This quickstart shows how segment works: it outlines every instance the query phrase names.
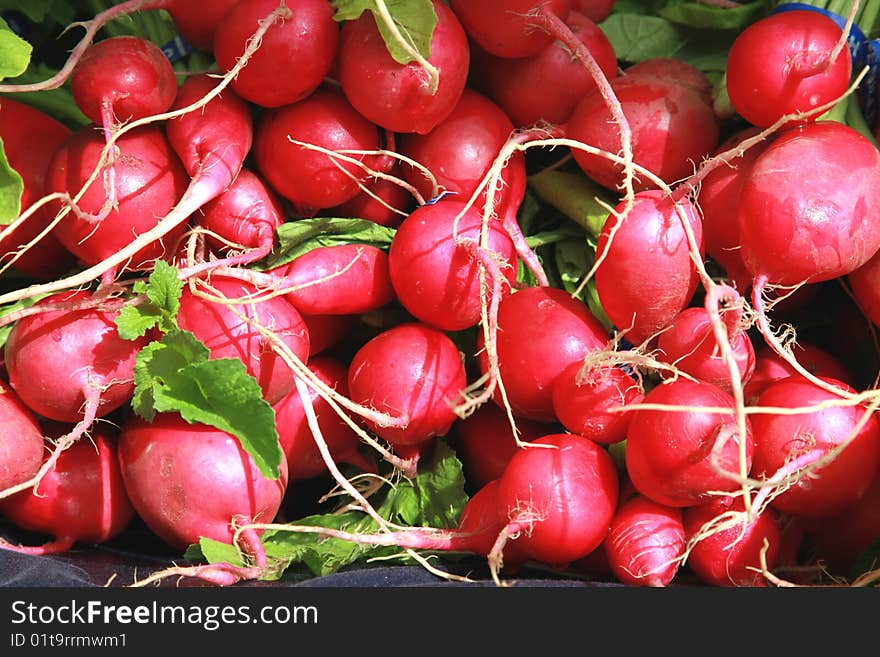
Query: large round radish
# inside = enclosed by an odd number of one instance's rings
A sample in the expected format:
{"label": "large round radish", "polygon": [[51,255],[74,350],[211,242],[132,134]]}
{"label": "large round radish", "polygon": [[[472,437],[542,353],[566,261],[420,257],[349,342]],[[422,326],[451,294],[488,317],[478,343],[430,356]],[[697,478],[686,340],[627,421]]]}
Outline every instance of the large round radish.
{"label": "large round radish", "polygon": [[36,475],[43,461],[44,448],[43,433],[33,413],[18,397],[14,391],[0,378],[0,492],[29,480]]}
{"label": "large round radish", "polygon": [[245,364],[248,373],[257,380],[268,403],[274,404],[294,388],[293,372],[273,347],[271,339],[261,334],[255,323],[272,332],[303,362],[307,361],[309,350],[309,334],[299,312],[283,297],[260,298],[260,292],[254,285],[235,279],[214,275],[206,286],[200,288],[200,293],[219,298],[204,298],[187,287],[181,295],[178,318],[180,328],[191,332],[209,348],[211,358],[238,358]]}
{"label": "large round radish", "polygon": [[[66,551],[75,543],[98,544],[108,542],[123,532],[134,517],[134,511],[125,490],[117,458],[116,436],[101,425],[92,431],[89,440],[81,440],[62,452],[54,466],[41,480],[36,491],[25,490],[0,501],[0,513],[21,529],[51,536],[54,540],[41,547],[20,549],[21,551],[41,554]],[[49,435],[66,434],[67,428],[62,426],[49,426]]]}
{"label": "large round radish", "polygon": [[[697,165],[716,148],[719,136],[719,124],[711,107],[698,92],[689,87],[663,79],[638,76],[619,76],[609,81],[632,132],[632,160],[669,184],[693,174]],[[567,128],[567,137],[611,153],[618,153],[621,146],[620,132],[602,95],[595,90],[583,98],[571,115]],[[571,150],[577,163],[590,178],[609,189],[618,189],[624,181],[622,166],[602,156],[590,154],[576,148]],[[652,181],[636,177],[633,181],[636,191],[656,187]]]}
{"label": "large round radish", "polygon": [[287,487],[286,461],[282,459],[279,478],[274,480],[264,477],[235,437],[209,426],[187,423],[176,414],[158,414],[150,424],[137,417],[124,426],[119,438],[119,459],[126,490],[137,513],[152,531],[174,549],[182,549],[204,537],[227,543],[233,542],[234,522],[273,522]]}
{"label": "large round radish", "polygon": [[476,2],[465,0],[453,0],[449,3],[464,26],[468,35],[483,49],[499,57],[516,58],[534,55],[552,43],[553,37],[545,31],[541,29],[530,15],[539,10],[551,12],[563,20],[567,17],[571,7],[571,0],[483,0]]}
{"label": "large round radish", "polygon": [[[740,438],[734,413],[735,403],[731,395],[712,384],[680,378],[657,386],[645,396],[644,403],[677,407],[666,410],[641,409],[633,411],[628,430],[625,455],[627,471],[633,484],[640,493],[659,503],[675,507],[691,506],[706,501],[712,492],[737,490],[739,484],[734,477],[740,473]],[[744,449],[746,474],[751,469],[754,447],[752,424],[747,417]],[[730,409],[730,413],[718,412],[717,408]]]}
{"label": "large round radish", "polygon": [[853,61],[848,47],[843,47],[832,62],[830,55],[842,36],[841,28],[830,18],[815,11],[800,10],[779,13],[755,22],[740,33],[734,41],[728,54],[727,63],[726,89],[733,107],[741,116],[754,125],[765,129],[784,116],[798,112],[804,112],[830,102],[841,96],[849,85]]}
{"label": "large round radish", "polygon": [[[153,228],[180,200],[189,182],[189,177],[160,127],[152,125],[133,129],[117,140],[119,152],[113,164],[116,206],[108,209],[108,195],[101,176],[91,183],[78,203],[80,210],[93,215],[107,214],[96,221],[96,217],[78,216],[74,211],[67,214],[53,231],[65,247],[88,265],[97,264],[131,243],[139,235]],[[56,154],[50,166],[47,181],[47,191],[77,195],[98,164],[106,140],[91,126],[86,126],[75,133]],[[134,270],[149,268],[156,259],[164,258],[183,233],[185,226],[179,225],[170,231],[163,240],[154,241],[140,250],[130,259],[128,268]]]}
{"label": "large round radish", "polygon": [[351,399],[360,404],[387,414],[396,421],[390,426],[382,426],[373,421],[367,421],[368,426],[380,436],[394,445],[414,445],[447,433],[455,420],[454,406],[462,400],[461,395],[466,385],[466,376],[461,357],[456,346],[446,334],[434,328],[418,323],[404,323],[384,331],[366,343],[354,356],[349,366],[348,383]]}
{"label": "large round radish", "polygon": [[[243,98],[261,107],[278,107],[302,100],[316,90],[330,70],[336,53],[339,41],[339,26],[333,19],[333,6],[326,0],[288,0],[284,4],[291,14],[282,20],[277,18],[262,38],[260,46],[231,83],[232,88]],[[258,23],[280,6],[278,0],[241,0],[230,9],[217,24],[213,41],[213,52],[222,71],[227,72],[232,69],[243,54],[248,42],[258,27]]]}
{"label": "large round radish", "polygon": [[376,19],[371,12],[365,12],[357,19],[343,24],[338,56],[339,78],[344,93],[353,106],[372,122],[392,132],[425,134],[431,130],[452,111],[466,85],[469,66],[469,46],[465,32],[453,12],[442,2],[431,0],[437,20],[430,43],[430,55],[427,61],[439,72],[436,89],[431,90],[427,71],[416,61],[401,65],[392,58],[376,24]]}
{"label": "large round radish", "polygon": [[598,241],[596,259],[603,259],[596,272],[596,286],[600,301],[607,315],[619,330],[627,330],[627,338],[634,343],[646,341],[670,324],[677,314],[687,307],[698,286],[698,276],[691,257],[687,236],[683,227],[681,215],[687,220],[701,254],[703,250],[701,222],[690,202],[684,200],[674,203],[657,190],[638,193],[631,210],[620,219],[625,205],[621,203],[605,222]]}
{"label": "large round radish", "polygon": [[[752,423],[755,439],[753,476],[768,479],[785,475],[794,476],[794,481],[770,501],[780,511],[807,518],[831,517],[859,501],[869,488],[880,463],[880,427],[874,413],[867,416],[864,424],[859,426],[867,410],[860,406],[831,406],[823,409],[791,414],[771,413],[752,415]],[[813,406],[840,398],[799,376],[793,376],[773,383],[759,395],[756,405],[775,408],[794,409]],[[821,459],[830,457],[830,451],[842,448],[830,462],[808,473],[797,471]],[[826,380],[850,392],[856,392],[841,381]],[[786,484],[786,479],[776,483]]]}
{"label": "large round radish", "polygon": [[[529,287],[505,297],[499,304],[497,342],[498,366],[509,404],[516,416],[541,421],[552,421],[556,419],[553,407],[553,385],[560,374],[573,363],[581,363],[588,354],[605,348],[608,341],[608,335],[601,323],[591,315],[585,304],[561,289],[549,287]],[[489,361],[480,333],[478,359],[482,373],[489,372]],[[492,399],[500,405],[504,404],[497,387]]]}
{"label": "large round radish", "polygon": [[[482,216],[472,207],[466,209],[464,201],[444,199],[433,204],[422,206],[411,213],[399,227],[390,247],[388,261],[390,278],[399,302],[417,319],[441,329],[450,331],[466,329],[477,324],[481,318],[481,287],[480,262],[495,261],[496,269],[483,268],[487,288],[486,303],[496,294],[507,295],[514,284],[517,272],[516,252],[512,242],[497,222],[491,221],[486,229],[488,235],[487,246],[481,248]],[[485,258],[478,257],[475,249],[481,249]]]}
{"label": "large round radish", "polygon": [[[55,152],[60,149],[71,133],[70,129],[44,112],[8,97],[2,97],[0,101],[0,137],[8,164],[22,177],[23,189],[20,207],[22,213],[44,195],[47,172]],[[12,266],[17,270],[40,280],[51,280],[58,277],[75,263],[74,256],[61,245],[54,233],[50,232],[16,260]],[[51,208],[45,207],[38,210],[26,221],[0,242],[0,257],[5,265],[19,248],[34,239],[55,217]]]}
{"label": "large round radish", "polygon": [[[557,40],[531,56],[513,59],[493,56],[487,53],[480,53],[475,65],[479,68],[489,96],[499,104],[516,126],[523,127],[543,121],[553,124],[562,124],[567,121],[582,98],[596,88],[596,84],[588,69],[561,41]],[[565,23],[592,54],[607,79],[617,76],[617,56],[609,39],[594,22],[579,12],[571,10]]]}
{"label": "large round radish", "polygon": [[701,70],[683,60],[670,57],[653,57],[636,63],[624,69],[623,75],[626,79],[638,76],[653,80],[661,79],[687,87],[698,93],[708,104],[712,104],[713,84]]}
{"label": "large round radish", "polygon": [[521,533],[513,543],[529,558],[551,565],[564,565],[586,556],[600,545],[607,535],[618,501],[619,485],[618,473],[609,454],[591,440],[572,434],[553,434],[536,439],[532,444],[552,446],[520,449],[511,459],[499,480],[499,502],[509,521],[516,524]]}
{"label": "large round radish", "polygon": [[876,221],[880,207],[880,153],[863,135],[840,123],[829,121],[791,128],[780,135],[754,162],[740,193],[738,216],[743,259],[753,277],[766,276],[769,282],[781,285],[820,282],[848,274],[865,264],[880,248],[880,233]]}
{"label": "large round radish", "polygon": [[[261,174],[278,193],[292,202],[299,213],[304,215],[341,204],[357,195],[360,191],[359,182],[367,180],[367,171],[351,161],[336,159],[324,152],[293,143],[292,140],[330,151],[349,150],[375,150],[379,148],[379,134],[376,126],[357,112],[342,95],[332,91],[318,90],[303,101],[264,113],[259,120],[255,142],[255,154],[257,166]],[[367,166],[375,167],[376,156],[350,155],[344,157],[358,159]]]}
{"label": "large round radish", "polygon": [[61,422],[77,422],[83,419],[85,413],[94,412],[96,417],[104,416],[128,402],[134,391],[134,367],[137,354],[148,339],[124,340],[119,336],[115,322],[118,312],[97,308],[75,309],[78,304],[87,303],[92,299],[92,292],[83,290],[57,293],[38,302],[37,307],[52,304],[69,304],[73,309],[49,310],[30,315],[17,321],[7,339],[4,354],[10,384],[24,403],[37,414]]}

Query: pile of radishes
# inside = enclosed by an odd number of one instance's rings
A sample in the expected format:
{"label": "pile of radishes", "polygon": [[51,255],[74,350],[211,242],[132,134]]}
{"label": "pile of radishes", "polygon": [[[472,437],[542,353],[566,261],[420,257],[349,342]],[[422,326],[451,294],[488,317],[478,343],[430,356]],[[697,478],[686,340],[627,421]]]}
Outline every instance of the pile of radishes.
{"label": "pile of radishes", "polygon": [[[880,325],[880,152],[872,134],[835,118],[834,107],[848,103],[862,76],[839,23],[807,6],[770,13],[770,3],[690,2],[714,13],[767,4],[734,38],[720,84],[683,59],[664,56],[626,62],[600,26],[622,8],[603,0],[422,0],[355,3],[342,0],[126,0],[97,15],[59,74],[42,84],[0,83],[0,136],[8,165],[21,177],[20,211],[1,228],[0,323],[5,328],[0,391],[0,517],[16,529],[0,547],[41,555],[113,542],[138,522],[177,554],[206,540],[231,545],[240,558],[174,566],[148,580],[183,574],[222,586],[277,574],[284,555],[267,535],[395,548],[428,566],[422,555],[454,552],[474,555],[500,583],[529,565],[632,585],[752,586],[877,581],[880,528],[880,434],[875,325]],[[462,471],[460,508],[450,501],[445,526],[409,526],[376,511],[378,492],[425,474],[440,443],[450,447]],[[107,36],[102,26],[134,12],[158,12],[210,65],[183,72],[146,36]],[[564,222],[560,234],[581,242],[585,266],[581,279],[562,286],[529,223],[536,214]],[[295,518],[307,481],[326,488],[314,511],[363,514],[372,531]],[[76,128],[15,97],[65,88],[88,123]],[[863,17],[862,6],[844,2],[845,29]],[[810,333],[829,312],[834,326]]]}

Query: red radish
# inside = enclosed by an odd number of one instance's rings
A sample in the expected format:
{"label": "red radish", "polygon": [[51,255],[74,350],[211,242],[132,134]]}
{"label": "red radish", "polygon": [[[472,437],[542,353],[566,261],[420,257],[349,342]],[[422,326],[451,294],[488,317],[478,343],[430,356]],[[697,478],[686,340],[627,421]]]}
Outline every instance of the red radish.
{"label": "red radish", "polygon": [[[720,531],[717,523],[723,521],[725,514],[743,513],[742,498],[722,497],[683,510],[683,522],[688,542],[694,541],[698,534],[705,536],[694,543],[687,557],[686,564],[703,583],[713,586],[761,587],[767,584],[766,579],[761,572],[761,553],[766,549],[765,557],[768,570],[772,571],[778,564],[780,551],[783,541],[777,513],[772,509],[766,509],[753,520],[747,521],[743,518]],[[727,520],[732,522],[732,517],[726,516]]]}
{"label": "red radish", "polygon": [[572,0],[572,11],[577,11],[585,15],[593,21],[599,23],[605,20],[611,13],[614,7],[616,0]]}
{"label": "red radish", "polygon": [[644,395],[639,384],[621,368],[613,366],[593,367],[581,377],[583,362],[570,364],[558,377],[553,385],[553,406],[555,414],[566,429],[602,444],[610,444],[624,440],[632,413],[610,410],[628,404],[641,402]]}
{"label": "red radish", "polygon": [[[272,108],[284,106],[304,99],[317,89],[330,69],[339,44],[339,26],[333,19],[333,6],[326,0],[287,0],[284,6],[289,14],[281,20],[276,20],[263,37],[259,48],[231,83],[233,89],[243,98],[262,107]],[[247,44],[262,20],[280,6],[277,0],[239,0],[220,20],[214,33],[213,53],[222,72],[230,71],[244,52]],[[286,69],[290,70],[288,74],[281,73]]]}
{"label": "red radish", "polygon": [[262,298],[259,290],[253,284],[221,276],[214,276],[200,292],[220,299],[205,298],[195,293],[188,287],[183,289],[178,314],[178,322],[181,329],[190,331],[209,348],[211,358],[238,358],[245,364],[248,373],[257,380],[268,404],[276,403],[294,388],[294,373],[274,349],[271,340],[263,335],[249,322],[253,322],[271,331],[303,362],[307,361],[309,350],[309,334],[299,312],[283,297]]}
{"label": "red radish", "polygon": [[383,331],[360,348],[349,365],[348,384],[351,399],[357,403],[388,414],[398,422],[388,426],[378,426],[375,421],[367,421],[369,428],[393,445],[413,445],[447,433],[456,418],[454,406],[462,400],[460,396],[466,385],[466,376],[461,357],[456,346],[446,334],[434,328],[418,323],[404,323]]}
{"label": "red radish", "polygon": [[44,451],[42,431],[33,413],[4,381],[0,378],[0,491],[27,481],[36,475],[42,463]]}
{"label": "red radish", "polygon": [[498,57],[515,58],[534,55],[552,43],[554,37],[538,27],[530,15],[537,11],[548,11],[554,13],[561,19],[566,19],[571,8],[571,0],[483,0],[479,2],[470,2],[466,0],[451,0],[450,5],[464,26],[468,34],[481,48]]}
{"label": "red radish", "polygon": [[[764,413],[751,416],[755,440],[753,476],[782,484],[787,483],[780,477],[796,475],[796,479],[769,503],[777,510],[804,518],[820,518],[834,516],[860,500],[867,491],[880,463],[880,426],[874,413],[868,415],[864,424],[860,425],[866,411],[862,406],[831,406],[821,409],[792,414]],[[778,381],[765,388],[755,405],[774,408],[799,409],[838,399],[836,395],[799,376],[793,376]],[[828,463],[807,474],[798,470],[829,456],[830,452],[843,446],[847,441],[851,441]],[[849,392],[856,392],[843,382],[822,378]]]}
{"label": "red radish", "polygon": [[286,299],[302,313],[313,315],[350,315],[363,313],[380,308],[395,299],[389,272],[389,258],[386,252],[374,246],[363,244],[345,244],[335,246],[319,247],[299,256],[291,262],[268,272],[283,280],[280,290],[291,289],[285,295]]}
{"label": "red radish", "polygon": [[[530,287],[518,291],[504,298],[499,305],[497,343],[498,366],[509,404],[516,416],[539,421],[554,421],[556,417],[553,408],[553,384],[561,373],[573,363],[582,363],[587,354],[604,349],[608,341],[608,335],[601,323],[591,315],[586,305],[561,289],[548,287]],[[480,333],[478,358],[481,371],[487,374],[489,363]],[[504,405],[497,387],[492,397],[497,404]]]}
{"label": "red radish", "polygon": [[[473,487],[479,489],[495,479],[499,478],[510,459],[519,449],[508,418],[502,409],[495,404],[485,404],[466,419],[460,419],[455,422],[452,429],[452,440],[456,454],[463,465],[466,481]],[[516,427],[519,432],[518,439],[523,442],[530,442],[538,438],[552,433],[555,425],[551,425],[524,420],[517,420]]]}
{"label": "red radish", "polygon": [[282,458],[280,478],[273,480],[264,477],[235,437],[206,425],[187,423],[176,414],[157,414],[151,424],[137,417],[126,423],[119,437],[118,452],[125,488],[137,513],[151,530],[172,548],[181,550],[203,537],[227,543],[232,543],[234,528],[231,521],[241,515],[249,521],[271,522],[279,510],[287,485],[287,462]]}
{"label": "red radish", "polygon": [[[0,101],[0,137],[8,163],[22,177],[23,191],[21,202],[21,212],[25,211],[43,196],[46,190],[46,178],[51,160],[71,134],[71,130],[47,114],[30,106],[4,96]],[[53,232],[49,232],[12,264],[15,269],[40,280],[53,280],[75,264],[74,256],[62,246]],[[43,207],[0,240],[0,258],[6,260],[15,251],[35,238],[54,219],[54,213],[50,207]]]}
{"label": "red radish", "polygon": [[239,0],[213,0],[209,3],[203,3],[196,0],[164,0],[165,8],[169,13],[177,30],[192,46],[201,51],[208,52],[212,51],[214,40],[214,34],[219,23],[229,10],[237,4]]}
{"label": "red radish", "polygon": [[[17,551],[33,554],[47,554],[65,552],[76,543],[93,544],[105,543],[119,536],[131,522],[135,515],[124,486],[117,458],[116,436],[100,425],[92,431],[89,440],[81,440],[61,453],[54,467],[41,480],[37,489],[23,491],[0,501],[0,512],[15,525],[24,530],[52,536],[54,540],[39,547],[11,547]],[[50,425],[48,434],[58,436],[67,432],[67,427]]]}
{"label": "red radish", "polygon": [[[274,192],[270,190],[260,177],[248,169],[242,169],[231,185],[219,196],[204,206],[199,214],[194,217],[194,223],[216,234],[225,241],[220,240],[209,235],[208,242],[212,247],[222,252],[231,248],[240,248],[259,250],[260,257],[270,252],[274,244],[275,232],[284,220],[284,212],[280,200]],[[230,244],[239,246],[230,248]]]}
{"label": "red radish", "polygon": [[358,316],[354,315],[310,315],[306,313],[300,313],[309,335],[309,357],[314,356],[338,344],[351,330],[357,324]]}
{"label": "red radish", "polygon": [[[461,541],[466,550],[488,557],[508,521],[503,513],[499,499],[500,481],[492,480],[483,485],[468,501],[462,511],[456,530],[462,534]],[[516,541],[509,541],[503,546],[504,572],[513,572],[528,559],[522,554]]]}
{"label": "red radish", "polygon": [[[379,148],[379,134],[375,125],[362,116],[338,92],[318,90],[304,100],[263,114],[258,123],[255,145],[256,164],[262,175],[279,194],[292,202],[297,212],[303,215],[313,214],[321,209],[335,206],[350,200],[360,192],[360,184],[367,179],[367,170],[351,161],[336,159],[324,152],[308,148],[291,140],[331,151],[347,150],[375,150]],[[346,155],[368,166],[376,166],[378,157]]]}
{"label": "red radish", "polygon": [[[712,384],[731,393],[733,386],[729,366],[723,357],[712,328],[711,319],[705,308],[695,307],[682,310],[659,337],[657,343],[659,360],[672,364],[680,371]],[[744,326],[740,326],[741,312],[726,310],[721,316],[726,325],[730,350],[737,367],[742,386],[747,384],[755,369],[756,357],[754,348]]]}
{"label": "red radish", "polygon": [[15,323],[6,342],[4,354],[10,384],[21,399],[30,409],[41,416],[62,422],[74,422],[102,417],[128,402],[134,390],[134,365],[137,354],[148,339],[122,340],[114,323],[119,311],[82,307],[93,299],[91,291],[62,292],[39,301],[37,307],[61,303],[62,309],[44,311],[21,318]]}
{"label": "red radish", "polygon": [[[326,472],[327,468],[310,430],[299,392],[295,389],[274,405],[279,438],[288,464],[288,476],[290,481],[312,478]],[[310,395],[322,436],[334,461],[349,463],[366,470],[371,470],[370,464],[358,451],[361,443],[356,433],[317,392],[310,390]],[[322,356],[309,360],[308,367],[320,380],[344,396],[348,396],[347,369],[343,363],[331,357]]]}
{"label": "red radish", "polygon": [[[698,92],[669,80],[631,76],[619,76],[609,81],[632,132],[633,161],[666,182],[671,183],[693,174],[696,166],[717,147],[719,135],[719,124],[712,109]],[[620,146],[620,134],[604,98],[597,90],[583,97],[572,113],[567,128],[567,137],[612,153],[618,153]],[[573,149],[573,156],[581,168],[592,180],[615,191],[624,181],[622,165],[600,156]],[[635,177],[634,186],[637,191],[656,187],[652,181]]]}
{"label": "red radish", "polygon": [[798,10],[774,14],[752,24],[736,36],[728,54],[726,83],[727,93],[734,108],[744,119],[758,127],[767,128],[784,116],[798,112],[805,112],[835,100],[843,94],[849,85],[852,71],[852,60],[849,47],[836,48],[842,37],[841,28],[830,18],[814,11]]}
{"label": "red radish", "polygon": [[[414,207],[415,201],[410,191],[396,182],[381,178],[371,179],[364,182],[366,188],[351,199],[329,211],[333,216],[365,219],[380,225],[395,228],[399,225]],[[396,164],[388,174],[401,178],[401,167]]]}
{"label": "red radish", "polygon": [[756,159],[747,175],[740,192],[738,215],[743,259],[751,274],[773,284],[793,286],[804,282],[817,283],[851,273],[867,262],[880,249],[880,233],[874,220],[880,209],[880,152],[864,137],[854,130],[838,122],[824,121],[786,130]]}
{"label": "red radish", "polygon": [[[687,237],[682,224],[681,213],[686,218],[701,253],[703,246],[701,222],[692,205],[684,199],[676,203],[657,190],[638,193],[631,210],[621,219],[626,204],[621,203],[605,222],[597,244],[597,260],[602,259],[595,277],[598,295],[605,312],[618,329],[627,331],[627,339],[636,344],[650,339],[670,324],[677,314],[687,307],[698,286],[698,276],[691,257]],[[633,258],[638,258],[639,267],[632,267]]]}
{"label": "red radish", "polygon": [[631,65],[622,72],[625,78],[639,76],[648,79],[661,79],[688,87],[699,94],[707,104],[712,104],[713,84],[700,69],[682,60],[669,57],[653,57]]}
{"label": "red radish", "polygon": [[686,543],[681,509],[666,506],[640,495],[619,505],[611,522],[609,533],[604,542],[605,553],[613,573],[618,580],[626,585],[664,587],[670,584],[681,566]]}
{"label": "red radish", "polygon": [[[399,227],[389,250],[388,263],[391,283],[399,301],[418,320],[447,331],[462,330],[479,324],[481,317],[481,289],[480,264],[492,260],[496,265],[495,269],[484,268],[487,288],[487,304],[495,294],[506,295],[515,283],[517,268],[516,252],[513,243],[497,222],[490,222],[486,229],[487,247],[481,247],[482,217],[473,207],[467,209],[464,201],[443,199],[433,204],[421,206],[410,214]],[[476,250],[482,251],[486,257],[480,257]]]}
{"label": "red radish", "polygon": [[418,61],[400,64],[392,58],[376,24],[376,19],[371,12],[365,12],[357,19],[343,23],[338,58],[339,78],[343,91],[351,104],[370,121],[392,132],[425,134],[430,131],[452,111],[466,85],[469,65],[469,47],[466,35],[456,16],[442,1],[431,0],[437,20],[430,43],[430,55],[426,61],[437,70],[436,88],[432,89],[428,73]]}
{"label": "red radish", "polygon": [[554,434],[536,439],[533,444],[554,446],[549,448],[523,448],[512,457],[499,481],[498,497],[501,508],[506,511],[509,522],[508,527],[517,529],[522,533],[513,542],[520,551],[529,558],[554,566],[564,565],[584,557],[598,547],[606,537],[618,502],[619,484],[618,473],[609,454],[591,440],[572,434]]}
{"label": "red radish", "polygon": [[[765,346],[756,351],[756,366],[753,374],[744,387],[744,395],[747,404],[754,404],[761,392],[773,383],[777,381],[797,374],[794,369],[769,347]],[[808,372],[820,377],[827,377],[842,381],[850,385],[855,385],[852,376],[842,364],[832,355],[811,343],[799,342],[792,349],[793,357],[806,368]]]}
{"label": "red radish", "polygon": [[77,64],[70,81],[72,94],[79,109],[92,121],[103,126],[105,131],[111,130],[115,125],[165,112],[170,108],[177,92],[177,83],[171,63],[158,46],[146,38],[125,35],[103,39],[91,45]]}
{"label": "red radish", "polygon": [[880,325],[880,250],[874,255],[867,262],[849,274],[848,279],[851,286],[853,295],[859,307],[866,317],[876,325]]}
{"label": "red radish", "polygon": [[[106,215],[98,221],[72,212],[66,215],[53,231],[64,246],[86,264],[94,265],[117,253],[139,235],[152,229],[181,199],[187,187],[188,177],[160,127],[150,125],[131,130],[116,141],[119,151],[113,166],[115,185],[110,193],[118,203],[106,213],[102,212],[108,200],[108,194],[100,177],[90,184],[77,205],[86,213]],[[89,178],[97,165],[106,141],[89,125],[74,133],[54,157],[47,178],[47,191],[76,195]],[[152,267],[152,261],[168,256],[167,245],[172,244],[183,234],[184,226],[178,225],[166,234],[165,241],[154,241],[139,250],[130,258],[128,268],[135,270]]]}
{"label": "red radish", "polygon": [[[640,493],[661,504],[676,507],[691,506],[703,502],[715,491],[735,491],[740,484],[726,473],[739,474],[741,446],[734,413],[735,403],[731,395],[712,384],[680,378],[657,386],[645,396],[644,403],[687,408],[689,410],[634,410],[628,427],[625,458],[627,471],[633,484]],[[756,431],[747,417],[744,449],[746,474],[751,469]],[[719,408],[732,410],[730,414],[712,410]]]}
{"label": "red radish", "polygon": [[[486,84],[487,94],[504,110],[518,128],[544,121],[554,124],[563,124],[569,119],[579,101],[587,94],[596,89],[596,83],[587,68],[569,50],[562,42],[557,40],[531,56],[513,59],[493,56],[487,53],[478,53],[476,63]],[[571,10],[566,21],[567,26],[593,55],[607,79],[617,76],[617,56],[610,41],[594,22],[579,12]]]}

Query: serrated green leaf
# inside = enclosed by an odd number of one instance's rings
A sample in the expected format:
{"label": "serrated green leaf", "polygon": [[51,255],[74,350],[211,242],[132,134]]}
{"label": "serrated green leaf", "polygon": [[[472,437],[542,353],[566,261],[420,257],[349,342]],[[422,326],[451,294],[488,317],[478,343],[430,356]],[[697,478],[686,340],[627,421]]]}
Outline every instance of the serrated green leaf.
{"label": "serrated green leaf", "polygon": [[115,321],[119,335],[123,340],[133,340],[145,336],[147,332],[159,323],[161,319],[161,312],[150,303],[137,303],[123,306],[117,316]]}
{"label": "serrated green leaf", "polygon": [[673,57],[684,46],[686,36],[682,28],[667,20],[656,16],[648,16],[632,14],[613,14],[599,26],[611,42],[619,60],[635,63],[656,57]]}
{"label": "serrated green leaf", "polygon": [[386,249],[391,243],[397,230],[366,220],[354,218],[332,218],[318,217],[287,222],[281,225],[276,232],[278,245],[273,254],[260,268],[271,269],[283,265],[316,248],[349,244],[366,244]]}
{"label": "serrated green leaf", "polygon": [[123,339],[132,340],[142,337],[152,328],[157,326],[164,334],[177,328],[176,316],[178,312],[183,285],[176,268],[159,259],[156,263],[147,283],[139,280],[133,287],[133,293],[146,296],[146,300],[141,299],[137,302],[124,306],[117,317],[116,322],[119,334]]}
{"label": "serrated green leaf", "polygon": [[0,138],[0,225],[9,225],[18,217],[21,211],[21,201],[24,189],[23,180],[16,170],[10,166],[3,148],[3,142]]}
{"label": "serrated green leaf", "polygon": [[4,20],[0,17],[0,80],[21,75],[28,68],[32,52],[32,46],[13,32]]}
{"label": "serrated green leaf", "polygon": [[[245,565],[238,550],[233,545],[224,543],[205,537],[200,537],[198,545],[197,557],[203,558],[210,563],[228,563],[240,567]],[[196,556],[196,551],[193,551],[192,555]],[[187,554],[191,554],[188,549]],[[186,558],[190,558],[186,554]]]}
{"label": "serrated green leaf", "polygon": [[[401,36],[424,58],[428,59],[431,54],[431,41],[437,21],[437,17],[431,0],[386,0],[385,4]],[[337,21],[356,20],[366,11],[371,12],[389,52],[394,60],[401,64],[407,64],[416,60],[399,41],[381,16],[374,0],[332,0],[336,11],[333,18]]]}
{"label": "serrated green leaf", "polygon": [[685,2],[665,7],[659,10],[659,16],[672,22],[696,29],[727,30],[741,30],[759,18],[767,13],[766,1],[757,1],[743,4],[737,7],[726,8],[707,5],[694,2]]}

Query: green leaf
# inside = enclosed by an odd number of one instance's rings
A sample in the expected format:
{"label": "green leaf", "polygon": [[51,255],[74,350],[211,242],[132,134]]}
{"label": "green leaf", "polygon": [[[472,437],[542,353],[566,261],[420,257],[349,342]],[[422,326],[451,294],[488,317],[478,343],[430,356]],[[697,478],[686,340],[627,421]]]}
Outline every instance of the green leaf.
{"label": "green leaf", "polygon": [[[431,54],[431,41],[437,21],[437,17],[431,0],[386,0],[385,4],[392,19],[400,34],[411,47],[427,60]],[[333,18],[337,21],[356,20],[365,11],[370,11],[373,15],[381,35],[392,58],[400,64],[407,64],[416,60],[400,42],[380,15],[377,4],[374,0],[332,0],[336,11]]]}
{"label": "green leaf", "polygon": [[176,316],[179,309],[179,302],[183,287],[183,283],[176,268],[162,260],[158,260],[146,284],[139,280],[134,287],[134,292],[145,297],[122,308],[116,320],[118,331],[123,339],[132,340],[142,337],[151,329],[157,325],[164,334],[177,328]]}
{"label": "green leaf", "polygon": [[42,23],[50,20],[55,23],[66,26],[74,20],[76,15],[75,8],[66,0],[28,0],[24,2],[20,0],[0,0],[0,10],[13,10],[21,12],[33,23]]}
{"label": "green leaf", "polygon": [[667,20],[656,16],[645,16],[633,14],[612,14],[600,26],[612,45],[619,59],[626,62],[635,63],[656,57],[674,57],[683,46],[686,39],[683,29]]}
{"label": "green leaf", "polygon": [[740,7],[726,8],[711,6],[694,2],[685,2],[660,9],[659,16],[675,23],[698,29],[725,30],[741,30],[767,13],[766,2],[760,1],[742,4]]}
{"label": "green leaf", "polygon": [[263,398],[259,384],[247,371],[243,362],[237,359],[209,359],[209,350],[190,332],[175,329],[167,333],[160,341],[151,343],[141,350],[136,360],[134,376],[135,388],[132,405],[135,412],[149,422],[158,412],[178,412],[187,422],[206,424],[237,437],[245,451],[252,456],[257,467],[264,476],[277,480],[283,454],[279,443],[274,410]]}
{"label": "green leaf", "polygon": [[[57,88],[28,92],[16,92],[10,96],[19,101],[44,112],[60,121],[75,130],[90,123],[90,119],[84,115],[77,105],[70,90],[69,84]],[[8,81],[9,84],[21,85],[39,83],[51,78],[59,71],[41,62],[32,62],[24,73]]]}
{"label": "green leaf", "polygon": [[23,180],[16,170],[11,167],[4,152],[2,138],[0,138],[0,225],[9,225],[18,217],[21,211],[21,201],[24,189]]}
{"label": "green leaf", "polygon": [[349,244],[367,244],[381,248],[389,246],[396,232],[393,228],[382,226],[368,220],[353,218],[330,218],[319,217],[286,222],[277,229],[278,246],[272,256],[262,265],[260,269],[270,269],[283,265],[316,248]]}
{"label": "green leaf", "polygon": [[10,30],[6,22],[0,17],[0,80],[21,75],[27,68],[30,62],[32,47],[28,42],[22,39]]}

